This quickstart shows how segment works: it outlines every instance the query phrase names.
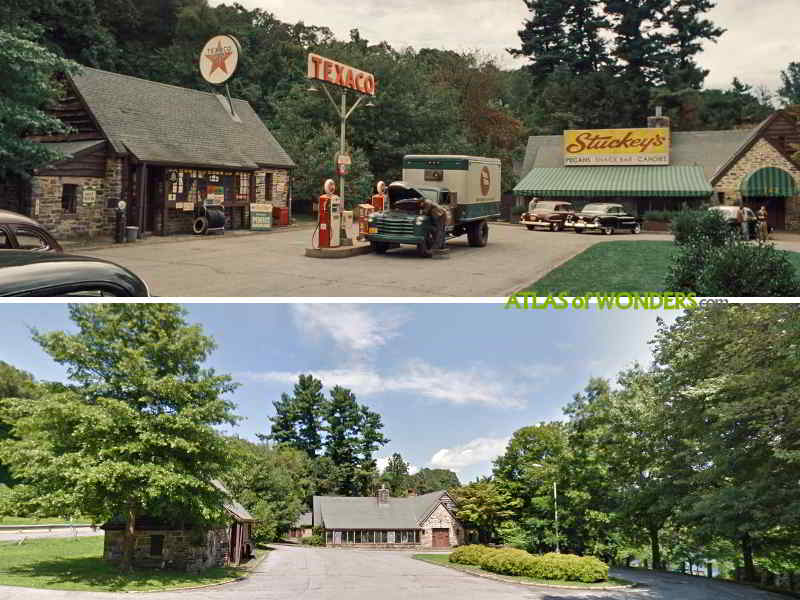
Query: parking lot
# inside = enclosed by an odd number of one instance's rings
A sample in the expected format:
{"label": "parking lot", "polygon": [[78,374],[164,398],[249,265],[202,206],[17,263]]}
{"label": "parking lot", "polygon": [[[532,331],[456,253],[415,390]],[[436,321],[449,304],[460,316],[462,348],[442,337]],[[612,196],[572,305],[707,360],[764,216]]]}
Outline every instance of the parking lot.
{"label": "parking lot", "polygon": [[488,246],[481,248],[470,247],[464,237],[448,241],[449,252],[444,258],[420,259],[411,245],[396,249],[382,256],[369,254],[342,259],[321,259],[305,257],[304,251],[310,244],[313,229],[305,227],[257,234],[198,237],[180,236],[164,241],[155,240],[91,250],[72,249],[68,251],[107,259],[128,267],[147,281],[154,295],[165,297],[269,297],[416,297],[427,296],[448,297],[505,296],[530,284],[593,244],[610,240],[670,240],[668,235],[619,233],[614,235],[532,232],[518,225],[491,224]]}

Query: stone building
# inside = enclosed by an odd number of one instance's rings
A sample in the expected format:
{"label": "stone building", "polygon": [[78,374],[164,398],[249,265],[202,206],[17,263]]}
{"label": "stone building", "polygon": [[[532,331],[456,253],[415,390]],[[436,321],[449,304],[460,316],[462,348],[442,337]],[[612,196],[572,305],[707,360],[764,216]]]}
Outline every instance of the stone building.
{"label": "stone building", "polygon": [[[145,515],[138,518],[135,525],[133,565],[138,567],[196,571],[208,568],[240,564],[253,556],[253,545],[250,538],[252,526],[255,520],[244,507],[232,498],[220,482],[214,481],[215,486],[229,496],[224,505],[227,521],[214,528],[202,530],[183,524],[170,523]],[[100,526],[105,532],[103,557],[110,562],[118,562],[122,558],[125,522],[120,518],[115,518]]]}
{"label": "stone building", "polygon": [[269,202],[278,207],[287,207],[291,191],[291,170],[296,166],[247,102],[233,99],[231,107],[222,95],[168,85],[82,66],[80,74],[65,78],[65,96],[49,111],[74,129],[69,135],[33,136],[34,140],[62,153],[66,158],[34,172],[32,180],[9,179],[0,183],[0,207],[36,218],[58,238],[107,236],[113,232],[117,202],[125,200],[128,225],[138,226],[141,231],[161,235],[191,231],[195,208],[208,200],[223,204],[228,228],[249,227],[250,204]]}
{"label": "stone building", "polygon": [[305,512],[294,522],[288,533],[288,537],[293,538],[299,538],[311,536],[313,533],[313,512]]}
{"label": "stone building", "polygon": [[464,543],[465,531],[463,526],[454,514],[455,503],[445,490],[422,495],[397,498],[390,497],[389,490],[382,488],[375,497],[357,497],[317,496],[313,497],[313,527],[324,527],[327,546],[350,546],[394,548],[403,547],[446,548]]}
{"label": "stone building", "polygon": [[[767,207],[770,225],[777,230],[800,230],[800,163],[791,157],[800,147],[800,116],[793,110],[778,110],[754,129],[682,132],[670,130],[669,164],[654,166],[565,166],[564,135],[532,136],[528,140],[521,179],[514,191],[517,196],[570,201],[580,209],[585,203],[601,201],[622,203],[631,212],[640,216],[650,210],[675,210],[715,203],[735,205],[742,202],[756,210],[763,204]],[[670,127],[669,118],[654,115],[648,119],[648,127]]]}

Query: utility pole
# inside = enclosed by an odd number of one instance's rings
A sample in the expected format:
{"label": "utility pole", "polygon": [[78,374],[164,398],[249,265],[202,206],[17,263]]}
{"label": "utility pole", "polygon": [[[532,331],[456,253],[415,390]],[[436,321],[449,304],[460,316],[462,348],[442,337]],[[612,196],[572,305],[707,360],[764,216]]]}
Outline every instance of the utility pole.
{"label": "utility pole", "polygon": [[559,539],[558,520],[557,490],[557,485],[555,479],[553,482],[554,508],[555,518],[555,524],[556,546],[556,553],[560,553]]}

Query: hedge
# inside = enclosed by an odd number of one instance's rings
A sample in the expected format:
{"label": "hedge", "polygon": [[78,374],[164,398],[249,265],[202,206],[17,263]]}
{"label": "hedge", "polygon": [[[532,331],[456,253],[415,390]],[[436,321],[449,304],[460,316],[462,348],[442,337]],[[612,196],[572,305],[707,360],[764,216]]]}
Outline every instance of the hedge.
{"label": "hedge", "polygon": [[533,555],[523,550],[507,548],[497,549],[476,545],[458,547],[449,557],[450,562],[478,566],[484,570],[503,575],[524,576],[546,580],[577,581],[588,583],[604,581],[608,580],[608,566],[596,557],[551,553],[540,555]]}
{"label": "hedge", "polygon": [[325,539],[318,535],[311,535],[313,536],[308,536],[300,538],[300,543],[304,545],[317,546],[325,546]]}

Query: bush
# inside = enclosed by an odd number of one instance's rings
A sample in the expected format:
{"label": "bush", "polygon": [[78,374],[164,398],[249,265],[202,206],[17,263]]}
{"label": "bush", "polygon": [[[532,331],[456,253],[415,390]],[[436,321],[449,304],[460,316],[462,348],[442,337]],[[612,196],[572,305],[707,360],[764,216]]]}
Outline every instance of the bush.
{"label": "bush", "polygon": [[316,535],[311,535],[313,536],[308,536],[300,538],[300,543],[304,545],[315,546],[325,546],[325,540],[322,536]]}
{"label": "bush", "polygon": [[644,213],[643,218],[645,221],[662,222],[671,222],[676,216],[685,211],[676,211],[662,210],[660,211],[657,210],[653,211],[648,211]]}
{"label": "bush", "polygon": [[263,544],[277,540],[278,523],[273,510],[269,503],[263,500],[259,500],[252,508],[250,512],[257,521],[253,524],[251,532],[251,539],[257,544]]}
{"label": "bush", "polygon": [[717,250],[704,267],[697,279],[697,295],[704,296],[784,296],[794,297],[800,295],[800,281],[797,276],[796,270],[783,251],[778,250],[771,244],[750,245],[746,244],[732,244]]}
{"label": "bush", "polygon": [[711,210],[688,210],[675,213],[671,223],[671,230],[675,238],[675,244],[679,246],[690,245],[700,246],[707,248],[722,247],[731,241],[732,235],[730,227],[724,217],[719,211]]}
{"label": "bush", "polygon": [[543,555],[533,555],[523,550],[510,548],[496,549],[478,545],[470,545],[458,548],[451,554],[449,560],[455,563],[480,566],[484,570],[503,575],[522,576],[548,580],[577,581],[589,583],[608,580],[608,566],[602,561],[592,556],[582,557],[574,555],[550,553]]}

